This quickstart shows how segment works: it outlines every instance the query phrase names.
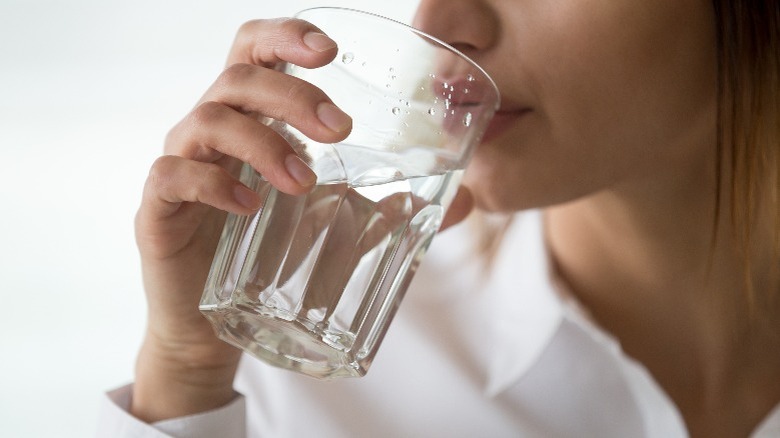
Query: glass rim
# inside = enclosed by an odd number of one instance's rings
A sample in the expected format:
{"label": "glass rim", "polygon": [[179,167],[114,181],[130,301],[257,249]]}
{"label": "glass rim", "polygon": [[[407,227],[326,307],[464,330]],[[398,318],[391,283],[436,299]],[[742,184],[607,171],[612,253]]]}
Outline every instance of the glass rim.
{"label": "glass rim", "polygon": [[372,12],[351,8],[332,6],[318,6],[300,10],[292,16],[297,19],[301,14],[312,11],[323,10],[345,12],[353,13],[374,18],[400,26],[412,32],[432,41],[462,58],[487,79],[496,96],[495,110],[500,109],[501,95],[498,86],[490,75],[478,64],[468,56],[453,46],[436,37],[429,34],[403,22]]}

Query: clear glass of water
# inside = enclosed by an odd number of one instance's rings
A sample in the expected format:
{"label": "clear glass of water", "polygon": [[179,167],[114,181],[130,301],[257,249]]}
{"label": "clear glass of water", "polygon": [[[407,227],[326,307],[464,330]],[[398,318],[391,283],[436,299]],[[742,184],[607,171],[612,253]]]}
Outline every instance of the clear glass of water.
{"label": "clear glass of water", "polygon": [[317,186],[306,196],[289,196],[274,189],[255,171],[245,164],[240,179],[263,196],[264,205],[257,214],[247,217],[228,215],[200,305],[222,339],[271,364],[322,379],[365,375],[418,265],[457,190],[465,166],[499,104],[499,93],[493,81],[480,67],[452,47],[409,26],[372,14],[348,9],[323,7],[304,10],[296,16],[315,24],[338,43],[339,52],[332,64],[313,70],[285,64],[282,71],[316,85],[353,118],[353,130],[347,139],[334,145],[314,142],[292,127],[274,120],[268,123],[285,137],[318,176]]}

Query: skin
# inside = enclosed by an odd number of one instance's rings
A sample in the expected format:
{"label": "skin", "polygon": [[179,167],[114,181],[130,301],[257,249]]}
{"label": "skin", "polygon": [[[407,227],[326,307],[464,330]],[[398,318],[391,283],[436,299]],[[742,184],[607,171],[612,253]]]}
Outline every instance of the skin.
{"label": "skin", "polygon": [[[747,436],[780,400],[780,338],[780,310],[767,306],[758,321],[745,304],[743,265],[730,238],[712,241],[715,185],[716,60],[712,5],[706,0],[598,1],[422,0],[413,25],[451,43],[472,57],[494,77],[502,93],[503,107],[478,150],[446,224],[451,225],[466,216],[474,203],[485,210],[508,211],[545,207],[546,236],[556,271],[599,324],[616,336],[627,353],[643,363],[680,409],[691,436]],[[336,45],[310,25],[293,19],[249,22],[240,29],[225,70],[194,110],[168,134],[165,154],[152,167],[135,224],[149,306],[148,334],[139,353],[131,413],[149,422],[221,407],[235,396],[231,387],[240,352],[219,341],[196,308],[226,211],[246,215],[259,208],[259,200],[235,179],[237,159],[250,163],[283,192],[304,194],[315,183],[284,141],[256,120],[259,115],[285,120],[317,141],[338,141],[348,134],[351,120],[335,111],[322,91],[269,69],[282,60],[309,67],[323,66],[336,55]],[[770,242],[771,225],[756,225],[757,243],[750,248],[757,295],[780,289],[776,273],[770,269],[772,250],[760,242]],[[720,236],[729,236],[731,223],[721,220]]]}

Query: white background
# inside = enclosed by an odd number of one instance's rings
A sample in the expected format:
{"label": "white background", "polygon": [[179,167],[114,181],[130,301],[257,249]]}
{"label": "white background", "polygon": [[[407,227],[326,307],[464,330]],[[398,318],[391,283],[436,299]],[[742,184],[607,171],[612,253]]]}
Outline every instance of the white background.
{"label": "white background", "polygon": [[[302,8],[327,4],[310,0],[140,0],[121,2],[101,0],[0,0],[0,8],[0,272],[0,435],[10,437],[93,437],[100,397],[104,391],[132,380],[134,356],[144,330],[145,308],[132,222],[149,166],[159,154],[166,131],[184,115],[222,69],[225,57],[238,25],[252,18],[289,15]],[[409,22],[416,0],[339,0],[329,4],[366,9]]]}

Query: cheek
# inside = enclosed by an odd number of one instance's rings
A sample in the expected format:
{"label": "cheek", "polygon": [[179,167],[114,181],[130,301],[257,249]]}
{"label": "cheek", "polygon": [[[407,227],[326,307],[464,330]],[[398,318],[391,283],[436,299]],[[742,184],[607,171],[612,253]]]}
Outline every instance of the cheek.
{"label": "cheek", "polygon": [[669,0],[584,3],[562,0],[534,3],[533,10],[524,10],[524,17],[507,17],[518,22],[501,51],[503,60],[494,59],[498,76],[505,75],[503,93],[531,103],[535,114],[478,150],[467,173],[466,184],[472,187],[479,206],[492,210],[512,210],[545,206],[568,201],[632,179],[655,178],[673,163],[691,159],[695,154],[691,139],[710,121],[714,109],[716,68],[714,20],[707,0]]}
{"label": "cheek", "polygon": [[551,124],[551,131],[559,142],[569,146],[572,152],[585,148],[599,160],[617,159],[616,164],[622,166],[643,162],[664,145],[676,146],[688,126],[709,104],[715,93],[715,74],[716,70],[713,19],[704,1],[696,0],[614,2],[585,11],[579,6],[555,11],[550,18],[553,28],[538,55],[536,80],[539,85],[540,103]]}
{"label": "cheek", "polygon": [[710,120],[716,93],[716,65],[714,21],[709,0],[642,1],[633,1],[588,3],[569,1],[547,2],[533,12],[537,25],[527,21],[529,28],[515,35],[525,55],[516,57],[524,63],[525,79],[535,97],[537,119],[533,134],[518,137],[518,143],[529,149],[525,154],[549,157],[547,164],[535,163],[545,170],[562,172],[555,181],[568,179],[571,184],[592,184],[591,190],[601,189],[622,179],[649,174],[690,153],[692,132],[700,132],[700,124]]}

